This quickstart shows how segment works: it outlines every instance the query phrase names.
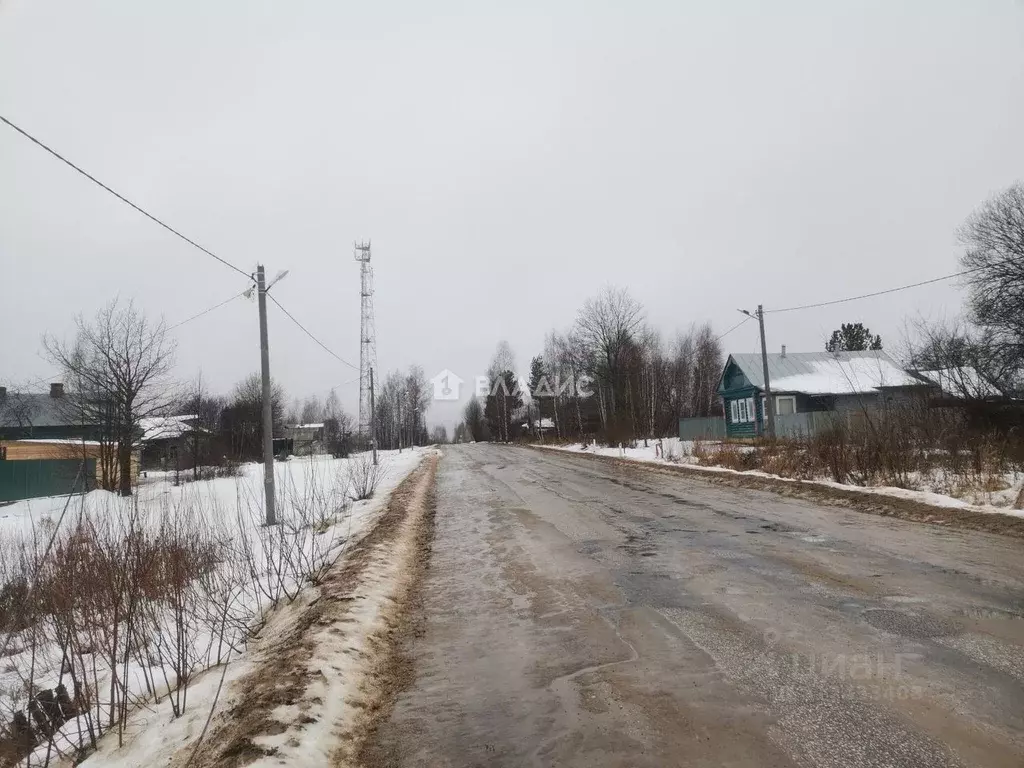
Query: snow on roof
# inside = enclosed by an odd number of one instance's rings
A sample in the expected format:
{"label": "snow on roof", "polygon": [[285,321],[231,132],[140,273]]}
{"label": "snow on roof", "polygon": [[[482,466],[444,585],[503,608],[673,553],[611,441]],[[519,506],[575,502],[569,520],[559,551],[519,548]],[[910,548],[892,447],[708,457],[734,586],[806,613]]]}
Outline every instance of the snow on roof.
{"label": "snow on roof", "polygon": [[937,385],[943,393],[957,397],[974,398],[999,397],[1003,394],[997,387],[982,376],[975,368],[968,366],[962,367],[916,371],[921,376]]}
{"label": "snow on roof", "polygon": [[[774,393],[795,392],[814,395],[867,393],[886,387],[922,386],[922,382],[906,372],[884,351],[878,351],[769,354],[768,358],[771,389]],[[761,355],[756,353],[732,354],[729,356],[756,388],[765,388]]]}
{"label": "snow on roof", "polygon": [[141,442],[146,442],[159,439],[171,439],[180,437],[197,429],[190,421],[197,419],[196,415],[184,415],[180,416],[156,417],[141,418],[139,424],[142,434]]}
{"label": "snow on roof", "polygon": [[42,444],[99,446],[102,444],[100,441],[86,440],[71,438],[53,438],[49,439],[41,438],[27,438],[10,441],[12,443],[27,443]]}
{"label": "snow on roof", "polygon": [[304,424],[300,424],[294,425],[293,429],[320,429],[324,428],[324,423],[306,423]]}

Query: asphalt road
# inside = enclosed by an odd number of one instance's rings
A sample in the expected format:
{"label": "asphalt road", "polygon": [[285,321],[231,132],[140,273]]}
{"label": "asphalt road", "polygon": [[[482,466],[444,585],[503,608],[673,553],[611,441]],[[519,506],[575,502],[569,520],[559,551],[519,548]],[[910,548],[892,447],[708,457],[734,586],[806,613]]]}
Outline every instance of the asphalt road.
{"label": "asphalt road", "polygon": [[405,642],[416,676],[376,735],[380,763],[404,766],[1013,766],[1024,764],[1024,541],[986,534],[954,532],[750,490],[712,486],[698,480],[521,448],[473,445],[447,448],[438,472],[436,535],[422,602],[422,631]]}

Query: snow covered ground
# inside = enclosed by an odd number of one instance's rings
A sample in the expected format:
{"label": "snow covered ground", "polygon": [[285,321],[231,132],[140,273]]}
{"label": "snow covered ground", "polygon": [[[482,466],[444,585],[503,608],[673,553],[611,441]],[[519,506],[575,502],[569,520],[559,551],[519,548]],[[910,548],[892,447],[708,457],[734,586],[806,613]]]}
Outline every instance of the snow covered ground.
{"label": "snow covered ground", "polygon": [[[1009,508],[1024,484],[1024,475],[1009,473],[1002,478],[1003,489],[992,491],[978,491],[973,494],[975,499],[967,500],[938,492],[928,486],[936,483],[936,478],[912,478],[920,488],[913,489],[885,486],[862,486],[838,483],[823,478],[802,481],[829,487],[895,497],[937,506],[1019,517],[1024,517],[1024,511]],[[702,465],[694,454],[694,443],[676,438],[649,440],[646,448],[640,440],[635,448],[603,447],[593,443],[558,446],[538,446],[573,452],[580,452],[638,461],[685,466],[702,471],[766,477],[789,482],[797,482],[792,478],[771,474],[758,470],[741,471],[719,466]],[[752,446],[736,446],[738,451],[754,451]],[[978,503],[975,498],[983,498],[986,502]]]}
{"label": "snow covered ground", "polygon": [[[88,766],[137,766],[156,760],[162,748],[199,735],[218,689],[246,672],[249,630],[260,626],[269,609],[277,606],[279,614],[297,611],[308,597],[307,580],[323,575],[330,563],[373,527],[390,494],[431,449],[380,452],[380,478],[372,499],[353,501],[360,473],[368,470],[368,456],[340,459],[324,456],[293,458],[275,465],[279,527],[262,527],[264,514],[262,465],[243,465],[240,476],[174,485],[171,476],[150,472],[133,498],[123,499],[102,490],[79,496],[27,500],[0,507],[0,589],[33,569],[18,564],[52,547],[48,561],[60,560],[71,536],[88,535],[112,548],[125,531],[160,542],[216,543],[217,558],[177,606],[164,595],[142,601],[141,618],[120,646],[111,626],[95,627],[96,617],[108,618],[110,605],[82,620],[87,608],[74,608],[75,640],[61,647],[59,623],[46,617],[27,630],[0,633],[0,734],[18,711],[25,712],[29,694],[65,685],[70,692],[74,676],[87,692],[83,712],[63,725],[52,741],[38,746],[24,766],[56,765],[75,754],[102,730],[98,751],[86,761]],[[128,704],[122,724],[111,721],[119,700]],[[177,683],[181,669],[189,678],[186,698]],[[0,592],[0,619],[5,597]]]}

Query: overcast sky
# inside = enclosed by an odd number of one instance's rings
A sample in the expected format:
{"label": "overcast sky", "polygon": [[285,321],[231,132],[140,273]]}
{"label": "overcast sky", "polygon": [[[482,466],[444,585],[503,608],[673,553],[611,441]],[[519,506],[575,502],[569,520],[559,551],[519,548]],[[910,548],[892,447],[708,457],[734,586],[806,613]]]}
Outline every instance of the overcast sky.
{"label": "overcast sky", "polygon": [[[324,2],[0,0],[0,112],[198,242],[244,269],[291,270],[273,292],[283,305],[342,357],[358,364],[358,272],[351,241],[373,238],[379,365],[384,370],[419,362],[430,376],[445,366],[468,379],[483,370],[499,338],[508,338],[524,370],[549,329],[570,324],[581,302],[607,284],[627,286],[664,334],[703,320],[724,331],[740,319],[736,307],[784,307],[878,290],[957,271],[956,227],[980,201],[1024,175],[1024,6],[1019,0],[833,3],[829,2]],[[245,279],[159,228],[0,124],[0,379],[17,382],[54,373],[40,355],[41,333],[68,334],[76,312],[92,313],[116,295],[134,299],[150,313],[176,323],[245,288]],[[839,322],[860,320],[895,343],[908,315],[955,315],[963,298],[956,284],[939,284],[861,302],[768,317],[768,347],[816,351]],[[180,376],[188,379],[200,370],[221,391],[260,366],[256,304],[239,300],[176,330]],[[271,305],[271,363],[290,395],[320,394],[337,384],[344,404],[356,409],[355,372],[327,356]],[[749,323],[723,340],[727,351],[756,351],[756,324]]]}

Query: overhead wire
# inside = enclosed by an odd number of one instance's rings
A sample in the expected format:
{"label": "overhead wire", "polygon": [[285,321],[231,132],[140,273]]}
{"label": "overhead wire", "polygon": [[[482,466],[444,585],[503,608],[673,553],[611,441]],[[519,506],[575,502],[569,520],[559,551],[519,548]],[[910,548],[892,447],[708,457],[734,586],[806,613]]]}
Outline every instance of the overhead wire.
{"label": "overhead wire", "polygon": [[839,299],[797,306],[774,309],[763,309],[765,314],[797,311],[834,305],[893,293],[956,278],[979,271],[985,267],[975,268],[923,281],[865,294]]}
{"label": "overhead wire", "polygon": [[716,339],[717,342],[734,331],[743,325],[747,322],[753,318],[748,316],[742,320],[738,323],[720,335]]}
{"label": "overhead wire", "polygon": [[0,120],[17,132],[109,193],[176,236],[217,261],[243,275],[251,281],[253,276],[214,253],[183,234],[116,191],[77,165],[66,158],[58,152],[5,117],[0,114]]}
{"label": "overhead wire", "polygon": [[338,355],[321,341],[301,323],[272,295],[267,293],[267,297],[298,327],[312,340],[325,351],[340,362],[354,370],[359,370],[358,366],[354,365]]}
{"label": "overhead wire", "polygon": [[172,330],[199,318],[222,307],[238,298],[242,297],[248,293],[249,289],[238,293],[225,300],[173,325],[169,326],[167,330]]}

